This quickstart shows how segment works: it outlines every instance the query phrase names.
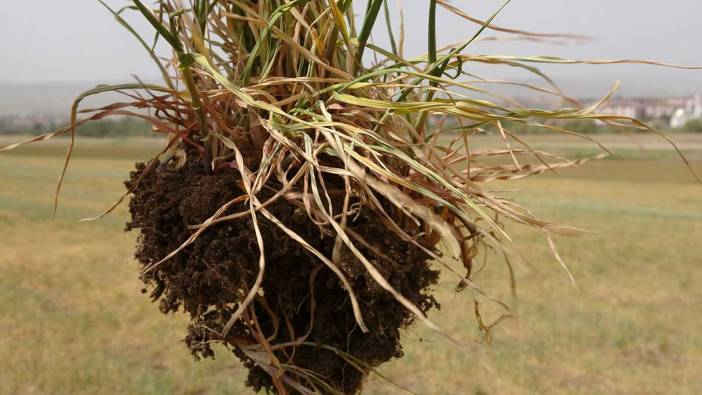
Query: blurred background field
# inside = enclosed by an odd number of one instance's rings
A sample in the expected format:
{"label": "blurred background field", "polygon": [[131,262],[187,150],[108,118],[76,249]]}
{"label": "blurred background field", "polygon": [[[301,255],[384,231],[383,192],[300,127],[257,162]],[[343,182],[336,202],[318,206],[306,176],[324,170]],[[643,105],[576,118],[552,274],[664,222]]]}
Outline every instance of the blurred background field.
{"label": "blurred background field", "polygon": [[[489,255],[487,264],[497,267],[476,278],[483,288],[515,306],[519,318],[503,321],[493,332],[493,343],[477,344],[483,335],[476,329],[471,294],[453,292],[455,283],[448,278],[439,285],[443,309],[432,317],[446,329],[472,346],[461,350],[416,325],[405,334],[406,358],[383,365],[382,374],[420,394],[623,393],[697,393],[702,386],[702,340],[699,336],[702,320],[699,310],[702,255],[702,191],[670,148],[654,136],[601,136],[596,137],[620,156],[509,185],[520,189],[519,201],[543,218],[592,230],[596,235],[556,239],[559,250],[577,279],[575,288],[551,254],[541,234],[516,227],[511,228],[518,251],[529,258],[529,266],[517,264],[518,300],[510,296],[508,270],[499,256]],[[0,163],[0,353],[0,394],[247,394],[241,383],[244,370],[222,349],[216,360],[194,362],[180,341],[187,322],[182,316],[162,316],[142,293],[136,265],[131,260],[135,236],[122,232],[128,215],[125,206],[98,222],[78,224],[79,219],[99,214],[123,193],[122,183],[136,160],[145,159],[160,149],[158,139],[81,139],[70,168],[56,219],[51,218],[51,204],[66,142],[65,138],[3,154]],[[528,136],[534,147],[583,157],[593,149],[555,136]],[[702,174],[702,135],[675,135],[698,173]],[[401,391],[373,377],[368,385],[368,394],[393,394]],[[484,317],[487,324],[499,316],[500,310],[484,301]],[[491,136],[475,140],[477,145],[490,143]]]}

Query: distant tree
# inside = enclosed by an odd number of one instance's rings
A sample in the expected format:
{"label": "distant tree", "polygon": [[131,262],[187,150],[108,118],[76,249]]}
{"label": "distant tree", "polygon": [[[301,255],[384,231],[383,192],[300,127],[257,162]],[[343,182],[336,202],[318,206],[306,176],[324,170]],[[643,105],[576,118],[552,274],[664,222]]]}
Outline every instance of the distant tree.
{"label": "distant tree", "polygon": [[702,133],[702,119],[696,118],[698,119],[692,119],[688,121],[682,129],[683,131],[690,132]]}
{"label": "distant tree", "polygon": [[581,134],[595,134],[604,132],[609,131],[609,128],[604,125],[600,126],[595,123],[595,121],[587,120],[575,120],[571,121],[567,121],[564,125],[558,125],[564,128],[573,132]]}

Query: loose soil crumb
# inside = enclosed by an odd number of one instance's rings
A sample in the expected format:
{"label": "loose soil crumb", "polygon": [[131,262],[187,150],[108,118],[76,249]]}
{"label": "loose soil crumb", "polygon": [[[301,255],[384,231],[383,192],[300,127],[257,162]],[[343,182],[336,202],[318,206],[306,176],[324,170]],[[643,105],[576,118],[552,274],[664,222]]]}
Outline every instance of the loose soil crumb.
{"label": "loose soil crumb", "polygon": [[[252,304],[255,317],[247,314],[234,325],[224,340],[219,334],[231,315],[253,285],[259,269],[259,250],[250,216],[213,225],[206,230],[190,245],[174,257],[141,276],[164,315],[184,309],[192,319],[184,342],[196,358],[215,357],[210,343],[218,342],[230,348],[249,370],[247,385],[257,392],[263,389],[276,393],[271,376],[233,344],[260,343],[254,337],[256,323],[271,345],[291,342],[308,334],[306,342],[330,347],[352,356],[368,367],[375,367],[389,360],[403,356],[400,340],[401,329],[413,323],[413,316],[373,280],[362,265],[347,248],[343,250],[341,267],[356,292],[369,333],[363,334],[355,321],[348,293],[334,273],[260,214],[258,220],[265,248],[266,267],[262,290]],[[130,204],[131,220],[126,230],[139,230],[136,258],[143,269],[158,261],[179,247],[194,231],[188,226],[202,223],[224,204],[242,194],[239,173],[231,168],[209,174],[197,160],[191,160],[178,170],[154,162],[151,171],[146,164],[139,163],[126,185],[131,188],[141,178]],[[369,248],[358,245],[361,251],[397,290],[425,312],[439,304],[428,293],[429,287],[437,282],[438,272],[431,269],[426,254],[390,231],[369,209],[361,210],[347,225],[385,256],[380,256]],[[336,390],[348,394],[359,393],[368,370],[360,371],[336,352],[311,345],[279,348],[274,353],[281,364],[298,367],[312,372]],[[267,207],[276,217],[328,257],[332,255],[335,237],[312,222],[303,209],[282,199]],[[227,214],[248,210],[247,204],[241,203],[228,208]],[[417,230],[407,229],[408,234],[417,234]],[[293,388],[286,388],[290,394],[297,393]],[[318,385],[323,393],[332,392]]]}

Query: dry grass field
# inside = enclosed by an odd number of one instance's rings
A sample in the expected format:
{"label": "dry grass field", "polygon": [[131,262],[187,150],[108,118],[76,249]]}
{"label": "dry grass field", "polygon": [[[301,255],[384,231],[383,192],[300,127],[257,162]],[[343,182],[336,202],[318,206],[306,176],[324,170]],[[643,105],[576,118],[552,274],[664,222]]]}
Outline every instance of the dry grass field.
{"label": "dry grass field", "polygon": [[[702,318],[700,307],[702,291],[702,186],[695,184],[678,159],[663,145],[633,143],[625,138],[602,136],[603,141],[613,143],[624,159],[611,159],[509,185],[521,190],[513,196],[546,219],[594,230],[596,235],[557,239],[558,248],[577,280],[575,287],[552,256],[541,234],[512,226],[518,252],[529,258],[528,264],[517,264],[518,300],[510,297],[507,268],[498,256],[489,256],[488,267],[476,278],[484,288],[514,305],[517,318],[505,321],[494,330],[492,344],[477,344],[482,335],[476,330],[471,294],[454,294],[454,281],[440,282],[442,309],[431,317],[471,346],[462,351],[421,328],[413,328],[405,334],[406,357],[384,366],[381,373],[419,394],[520,394],[524,393],[695,394],[702,388]],[[241,382],[245,371],[221,349],[218,360],[194,362],[180,341],[187,323],[183,316],[162,316],[142,293],[136,265],[130,261],[135,235],[122,233],[127,214],[125,207],[101,221],[78,225],[78,219],[95,215],[110,205],[123,191],[122,184],[133,164],[158,148],[153,140],[120,141],[80,141],[76,158],[72,163],[56,219],[51,218],[50,207],[62,157],[62,141],[23,149],[0,158],[0,394],[246,394]],[[702,136],[683,136],[685,149],[702,175]],[[373,377],[367,385],[368,394],[396,394],[399,390]],[[574,151],[582,148],[536,136],[538,144]],[[495,319],[499,311],[485,303],[485,321]]]}

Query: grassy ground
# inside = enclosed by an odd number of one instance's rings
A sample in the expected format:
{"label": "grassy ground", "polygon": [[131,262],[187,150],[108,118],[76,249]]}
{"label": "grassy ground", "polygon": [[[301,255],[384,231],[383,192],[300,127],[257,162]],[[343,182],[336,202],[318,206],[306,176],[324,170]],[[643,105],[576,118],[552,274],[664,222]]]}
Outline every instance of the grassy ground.
{"label": "grassy ground", "polygon": [[[594,230],[598,235],[557,240],[560,251],[577,278],[577,288],[550,255],[547,244],[539,234],[512,226],[519,251],[529,258],[529,265],[516,266],[519,290],[516,311],[520,318],[506,321],[494,330],[492,345],[474,343],[482,337],[476,328],[470,294],[453,294],[454,282],[447,278],[438,288],[444,308],[432,318],[473,346],[460,350],[417,326],[406,333],[406,358],[383,366],[383,374],[421,394],[552,393],[697,393],[702,386],[702,338],[698,335],[702,320],[699,310],[702,255],[702,186],[693,184],[682,165],[660,147],[631,152],[623,145],[625,159],[601,161],[583,168],[512,184],[522,190],[514,196],[545,218]],[[104,155],[99,146],[113,143],[105,140],[82,144],[69,174],[58,217],[50,219],[51,198],[62,158],[59,143],[39,146],[0,157],[0,334],[0,394],[217,394],[246,393],[240,384],[244,371],[224,351],[216,361],[193,362],[181,341],[186,321],[180,316],[162,316],[141,292],[136,265],[129,262],[135,236],[121,232],[128,213],[122,208],[102,221],[77,225],[77,219],[98,214],[122,193],[121,185],[134,161],[158,149],[154,141],[140,140],[113,146]],[[483,287],[511,302],[506,266],[495,256],[478,278]],[[395,394],[399,390],[373,378],[368,385],[368,394]],[[694,159],[702,140],[691,137],[686,148]],[[486,302],[484,310],[488,322],[500,313]],[[559,146],[560,141],[543,141],[539,144]],[[694,165],[702,173],[699,160]]]}

